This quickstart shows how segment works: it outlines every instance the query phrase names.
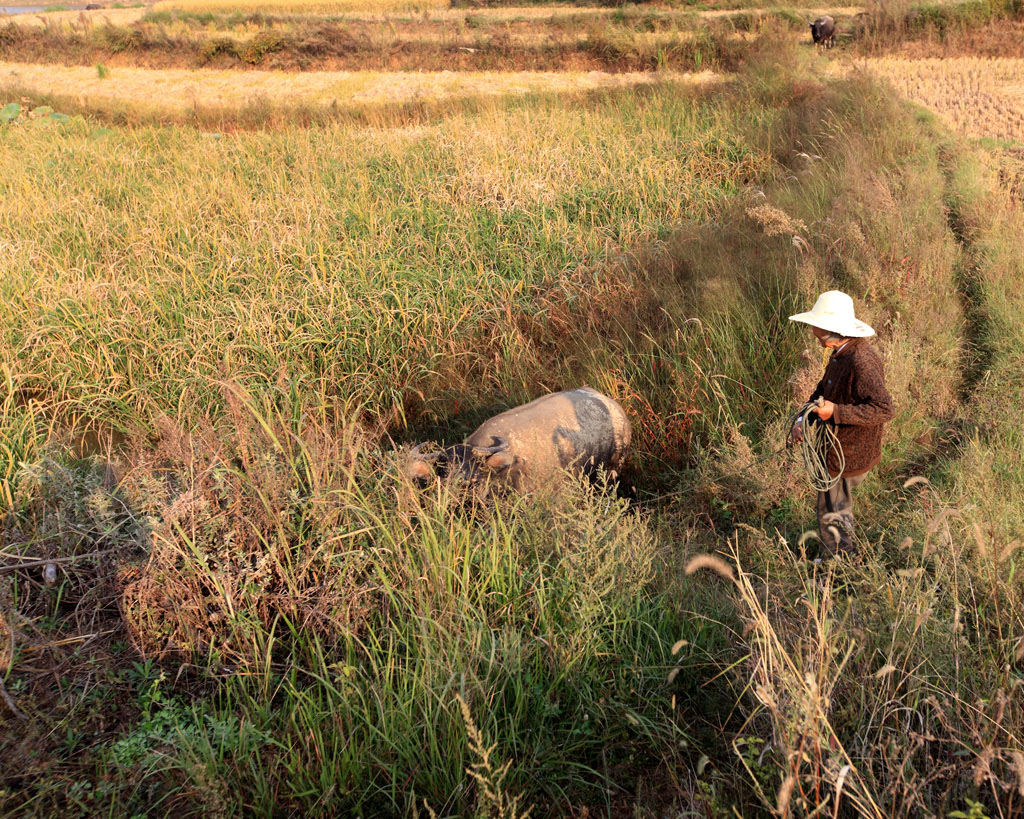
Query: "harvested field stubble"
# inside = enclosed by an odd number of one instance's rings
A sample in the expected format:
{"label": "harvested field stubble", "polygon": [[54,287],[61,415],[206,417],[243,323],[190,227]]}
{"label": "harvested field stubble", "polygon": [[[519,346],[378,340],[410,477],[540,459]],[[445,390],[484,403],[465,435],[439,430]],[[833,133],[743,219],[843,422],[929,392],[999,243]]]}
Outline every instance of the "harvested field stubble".
{"label": "harvested field stubble", "polygon": [[969,136],[1024,142],[1024,59],[961,57],[907,59],[896,57],[873,58],[866,62],[867,69],[887,79],[901,95],[937,113],[957,129]]}

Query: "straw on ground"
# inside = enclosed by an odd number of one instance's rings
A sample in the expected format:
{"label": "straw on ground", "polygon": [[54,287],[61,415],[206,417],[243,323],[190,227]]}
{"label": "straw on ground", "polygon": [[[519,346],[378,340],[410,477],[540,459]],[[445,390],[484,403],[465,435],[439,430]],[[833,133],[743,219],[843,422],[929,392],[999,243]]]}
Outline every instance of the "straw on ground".
{"label": "straw on ground", "polygon": [[901,95],[931,110],[968,136],[1024,141],[1024,59],[975,57],[965,56],[912,60],[896,57],[884,57],[867,60],[866,67],[872,72],[888,80]]}

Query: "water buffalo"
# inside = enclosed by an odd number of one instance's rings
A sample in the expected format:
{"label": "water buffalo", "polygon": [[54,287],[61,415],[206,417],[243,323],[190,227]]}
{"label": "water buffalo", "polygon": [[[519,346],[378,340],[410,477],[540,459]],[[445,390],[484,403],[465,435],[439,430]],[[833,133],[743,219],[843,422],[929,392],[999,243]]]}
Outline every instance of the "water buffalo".
{"label": "water buffalo", "polygon": [[826,48],[834,46],[835,24],[834,19],[830,16],[826,15],[816,19],[810,26],[814,43]]}
{"label": "water buffalo", "polygon": [[101,4],[91,3],[85,6],[85,10],[98,10],[101,8]]}
{"label": "water buffalo", "polygon": [[410,477],[421,483],[439,477],[455,476],[475,485],[491,481],[508,485],[520,490],[536,488],[556,478],[562,469],[590,476],[602,467],[614,478],[622,466],[631,440],[631,427],[622,407],[615,401],[589,387],[545,395],[527,404],[503,412],[487,420],[461,444],[447,446],[434,453],[423,454],[421,444],[410,452],[407,470]]}

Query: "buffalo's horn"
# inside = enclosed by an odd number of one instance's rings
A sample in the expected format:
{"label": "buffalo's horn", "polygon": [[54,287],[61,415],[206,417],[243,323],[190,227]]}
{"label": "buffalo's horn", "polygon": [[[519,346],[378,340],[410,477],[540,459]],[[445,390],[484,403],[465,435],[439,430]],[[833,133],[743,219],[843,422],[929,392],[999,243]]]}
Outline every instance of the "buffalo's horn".
{"label": "buffalo's horn", "polygon": [[478,457],[485,457],[508,449],[510,445],[506,438],[499,436],[492,436],[492,444],[489,446],[473,446],[473,454]]}
{"label": "buffalo's horn", "polygon": [[439,458],[442,453],[439,451],[427,454],[423,453],[423,449],[427,444],[427,442],[423,442],[418,444],[410,450],[410,456],[421,458],[425,460],[435,460]]}

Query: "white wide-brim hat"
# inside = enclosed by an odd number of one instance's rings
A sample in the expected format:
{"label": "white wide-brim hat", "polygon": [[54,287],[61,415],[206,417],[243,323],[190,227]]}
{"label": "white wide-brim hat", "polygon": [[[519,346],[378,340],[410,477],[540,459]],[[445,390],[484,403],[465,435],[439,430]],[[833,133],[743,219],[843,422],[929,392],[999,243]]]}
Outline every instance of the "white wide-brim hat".
{"label": "white wide-brim hat", "polygon": [[849,337],[869,337],[875,334],[873,328],[855,317],[852,297],[840,291],[828,291],[820,295],[811,311],[789,316],[790,321],[802,322],[826,331]]}

